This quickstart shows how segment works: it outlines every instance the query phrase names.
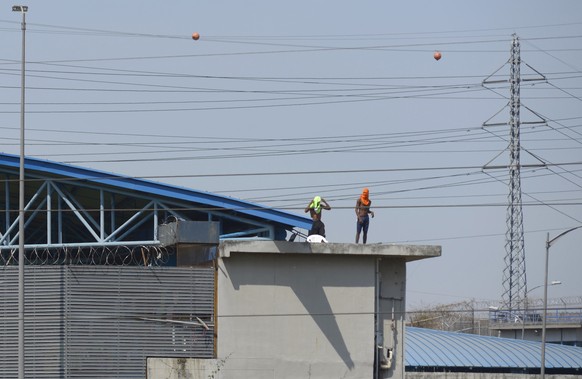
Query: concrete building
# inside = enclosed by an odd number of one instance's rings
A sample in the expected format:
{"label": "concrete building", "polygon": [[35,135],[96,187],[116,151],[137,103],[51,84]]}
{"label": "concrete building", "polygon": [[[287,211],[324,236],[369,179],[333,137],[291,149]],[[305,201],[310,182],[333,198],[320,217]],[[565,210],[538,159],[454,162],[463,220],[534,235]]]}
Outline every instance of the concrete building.
{"label": "concrete building", "polygon": [[[311,224],[311,219],[223,196],[36,159],[26,159],[24,257],[18,255],[18,157],[0,153],[0,265],[0,314],[2,318],[0,348],[0,379],[17,377],[19,327],[17,305],[22,295],[25,305],[24,328],[24,369],[27,378],[209,378],[404,378],[404,330],[406,262],[441,255],[440,246],[365,245],[300,242]],[[18,261],[25,261],[24,289],[18,285]]]}
{"label": "concrete building", "polygon": [[[549,299],[546,321],[546,341],[552,343],[582,347],[582,298],[578,297],[567,298]],[[490,310],[489,315],[491,331],[500,337],[529,340],[530,341],[541,341],[542,335],[542,316],[544,307],[543,300],[532,300],[525,318],[520,314],[513,315],[506,311],[500,310]]]}
{"label": "concrete building", "polygon": [[254,378],[404,378],[404,332],[406,263],[412,260],[440,256],[440,247],[430,246],[366,245],[324,243],[319,244],[267,241],[248,242],[224,241],[220,246],[217,275],[217,337],[218,359],[225,360],[221,378],[240,378],[240,372],[251,372]]}
{"label": "concrete building", "polygon": [[216,261],[216,320],[214,324],[217,352],[216,359],[210,362],[206,359],[183,360],[163,358],[148,360],[148,378],[166,378],[173,373],[184,372],[184,377],[205,378],[214,373],[223,378],[404,378],[404,338],[406,263],[412,260],[440,256],[440,248],[432,246],[366,245],[278,241],[221,241]]}

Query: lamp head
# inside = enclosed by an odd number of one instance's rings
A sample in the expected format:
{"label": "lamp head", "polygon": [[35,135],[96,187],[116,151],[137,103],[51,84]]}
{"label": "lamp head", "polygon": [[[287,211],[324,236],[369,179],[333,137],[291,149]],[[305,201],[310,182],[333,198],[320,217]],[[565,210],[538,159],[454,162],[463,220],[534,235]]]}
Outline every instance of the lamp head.
{"label": "lamp head", "polygon": [[19,5],[15,5],[12,7],[12,11],[16,12],[20,12],[24,13],[28,11],[28,6]]}

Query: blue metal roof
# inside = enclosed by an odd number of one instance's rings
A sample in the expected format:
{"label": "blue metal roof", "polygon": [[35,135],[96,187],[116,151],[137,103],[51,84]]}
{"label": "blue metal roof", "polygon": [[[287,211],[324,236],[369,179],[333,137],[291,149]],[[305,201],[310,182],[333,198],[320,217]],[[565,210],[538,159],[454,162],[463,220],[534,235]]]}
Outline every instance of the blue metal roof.
{"label": "blue metal roof", "polygon": [[[526,369],[535,368],[539,369],[541,357],[541,343],[537,342],[459,333],[412,327],[406,327],[405,352],[405,367],[454,367],[499,369],[500,368]],[[582,348],[548,343],[546,347],[546,369],[582,369]]]}
{"label": "blue metal roof", "polygon": [[[306,217],[265,207],[261,205],[211,193],[139,179],[128,177],[102,171],[94,170],[51,161],[26,157],[25,162],[25,171],[30,171],[66,177],[75,180],[83,180],[101,185],[105,185],[133,191],[143,192],[151,195],[164,197],[207,205],[213,207],[229,210],[292,227],[311,229],[312,220]],[[20,164],[19,156],[4,153],[0,153],[0,165],[18,168]]]}

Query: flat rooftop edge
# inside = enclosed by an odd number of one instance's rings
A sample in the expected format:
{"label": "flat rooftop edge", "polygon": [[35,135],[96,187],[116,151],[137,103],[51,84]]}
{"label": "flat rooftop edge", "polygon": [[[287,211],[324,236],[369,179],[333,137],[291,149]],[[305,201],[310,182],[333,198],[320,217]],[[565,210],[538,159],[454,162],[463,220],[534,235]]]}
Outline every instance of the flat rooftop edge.
{"label": "flat rooftop edge", "polygon": [[264,241],[224,240],[219,243],[219,257],[224,258],[228,258],[233,254],[247,253],[264,254],[312,254],[335,255],[397,257],[410,261],[441,256],[442,246],[432,245],[413,245],[391,244],[366,244],[340,243],[317,243],[301,242],[279,241]]}

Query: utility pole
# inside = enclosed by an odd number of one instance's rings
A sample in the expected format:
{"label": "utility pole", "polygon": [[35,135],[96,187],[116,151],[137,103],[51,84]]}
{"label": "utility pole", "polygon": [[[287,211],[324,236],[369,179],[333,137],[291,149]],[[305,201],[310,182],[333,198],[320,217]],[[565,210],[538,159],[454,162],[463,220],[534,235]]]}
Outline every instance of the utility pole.
{"label": "utility pole", "polygon": [[21,28],[22,32],[22,45],[21,76],[21,102],[20,145],[19,191],[19,240],[18,271],[18,379],[24,379],[24,358],[25,354],[24,321],[24,268],[25,262],[24,233],[25,221],[24,223],[25,191],[24,181],[25,179],[24,170],[25,152],[24,148],[25,105],[25,42],[26,20],[26,13],[28,10],[28,6],[16,5],[12,7],[12,12],[20,12],[22,16]]}

